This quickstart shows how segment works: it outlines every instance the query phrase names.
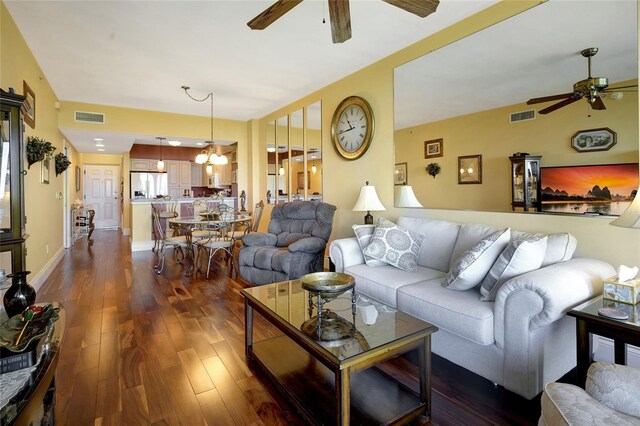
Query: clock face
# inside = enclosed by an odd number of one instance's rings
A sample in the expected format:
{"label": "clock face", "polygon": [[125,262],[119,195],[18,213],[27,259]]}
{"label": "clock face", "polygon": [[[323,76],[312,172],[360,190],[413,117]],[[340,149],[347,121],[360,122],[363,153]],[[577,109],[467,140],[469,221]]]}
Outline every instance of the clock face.
{"label": "clock face", "polygon": [[365,100],[359,97],[352,96],[342,101],[336,110],[333,117],[331,129],[332,141],[337,152],[343,157],[350,160],[356,159],[362,156],[369,147],[372,139],[374,122],[370,106]]}

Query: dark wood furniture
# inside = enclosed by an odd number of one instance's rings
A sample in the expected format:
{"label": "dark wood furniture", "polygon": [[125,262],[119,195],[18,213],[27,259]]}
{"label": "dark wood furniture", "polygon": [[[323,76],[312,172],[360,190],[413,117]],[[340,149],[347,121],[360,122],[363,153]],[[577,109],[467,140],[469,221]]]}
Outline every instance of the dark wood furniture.
{"label": "dark wood furniture", "polygon": [[[317,310],[310,300],[308,292],[302,288],[299,280],[295,280],[243,289],[245,312],[246,357],[260,367],[307,421],[314,424],[402,424],[419,417],[427,420],[431,414],[431,335],[438,327],[378,303],[374,304],[377,315],[373,321],[370,316],[362,317],[363,305],[373,305],[356,294],[357,306],[352,304],[351,290],[323,305],[333,314],[324,313],[324,318],[331,318],[321,341],[315,340],[306,327],[317,318]],[[412,350],[417,350],[419,370],[419,394],[415,393],[394,378],[381,371],[375,365]],[[253,328],[263,317],[283,334],[257,342],[253,342]],[[334,340],[328,338],[337,322],[352,332]]]}
{"label": "dark wood furniture", "polygon": [[[568,315],[576,318],[577,356],[577,385],[584,387],[588,368],[593,361],[593,334],[613,339],[614,343],[614,360],[616,364],[626,365],[627,357],[627,344],[640,346],[640,320],[633,315],[634,308],[637,312],[637,306],[626,305],[605,300],[599,296],[576,307],[568,312]],[[615,320],[599,315],[598,310],[604,307],[615,307],[620,309],[629,310],[631,314],[629,320]]]}
{"label": "dark wood furniture", "polygon": [[537,211],[541,211],[541,193],[540,166],[541,156],[536,156],[525,154],[510,156],[511,168],[512,199],[511,203],[512,209],[521,208],[525,211],[532,209]]}
{"label": "dark wood furniture", "polygon": [[0,179],[5,185],[0,189],[4,194],[4,199],[0,206],[0,252],[10,252],[12,259],[5,264],[4,256],[0,256],[2,260],[0,267],[6,269],[8,273],[26,270],[25,250],[24,245],[27,236],[25,230],[26,218],[24,212],[24,182],[23,127],[23,115],[22,110],[25,100],[24,96],[6,92],[0,89],[0,175],[6,179]]}
{"label": "dark wood furniture", "polygon": [[[61,308],[59,312],[59,318],[55,323],[48,335],[44,336],[38,345],[38,351],[44,352],[37,366],[24,383],[23,387],[4,406],[0,407],[0,425],[7,425],[53,424],[55,401],[54,395],[55,391],[55,382],[54,377],[58,363],[59,351],[65,328],[65,311],[61,304],[54,301],[53,305]],[[4,310],[0,312],[0,324],[8,319]]]}

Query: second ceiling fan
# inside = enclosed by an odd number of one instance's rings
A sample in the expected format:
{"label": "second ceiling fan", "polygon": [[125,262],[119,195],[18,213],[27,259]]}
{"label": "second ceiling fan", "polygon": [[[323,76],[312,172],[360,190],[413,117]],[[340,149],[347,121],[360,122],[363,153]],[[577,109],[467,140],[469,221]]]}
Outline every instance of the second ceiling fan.
{"label": "second ceiling fan", "polygon": [[[333,43],[341,43],[351,38],[351,28],[349,0],[328,0],[329,8],[329,13]],[[261,30],[266,28],[298,4],[303,0],[279,0],[266,9],[246,24],[253,30]],[[439,4],[439,0],[381,0],[420,17],[425,17],[435,12]]]}

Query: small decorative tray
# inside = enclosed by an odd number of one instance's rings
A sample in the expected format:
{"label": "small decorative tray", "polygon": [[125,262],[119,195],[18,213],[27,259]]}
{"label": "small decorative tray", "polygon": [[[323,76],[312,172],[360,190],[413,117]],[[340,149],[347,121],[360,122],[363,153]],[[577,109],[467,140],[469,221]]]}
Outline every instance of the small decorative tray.
{"label": "small decorative tray", "polygon": [[197,214],[203,218],[203,220],[219,220],[220,216],[219,212],[207,211],[203,211]]}
{"label": "small decorative tray", "polygon": [[41,315],[28,321],[24,320],[22,312],[10,318],[0,326],[0,347],[4,347],[13,352],[20,352],[26,349],[31,342],[43,336],[48,333],[54,323],[59,317],[58,312],[61,308],[55,308],[50,304],[45,305],[40,305],[43,309]]}
{"label": "small decorative tray", "polygon": [[317,272],[301,276],[301,286],[308,291],[316,293],[342,293],[354,287],[355,285],[355,280],[353,276],[347,274],[335,272]]}

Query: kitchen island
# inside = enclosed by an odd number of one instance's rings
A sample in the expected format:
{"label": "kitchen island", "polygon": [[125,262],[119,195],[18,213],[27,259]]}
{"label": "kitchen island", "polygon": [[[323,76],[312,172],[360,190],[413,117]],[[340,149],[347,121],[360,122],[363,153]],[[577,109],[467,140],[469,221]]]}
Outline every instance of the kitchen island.
{"label": "kitchen island", "polygon": [[[154,243],[152,230],[153,226],[152,213],[152,205],[165,205],[176,201],[179,205],[177,210],[178,214],[183,214],[182,211],[186,212],[187,206],[197,200],[204,202],[208,202],[212,200],[210,197],[196,198],[190,198],[186,197],[174,199],[167,201],[163,199],[136,198],[131,200],[131,248],[132,252],[150,250],[154,247]],[[219,200],[233,209],[239,209],[237,197],[226,197]]]}

